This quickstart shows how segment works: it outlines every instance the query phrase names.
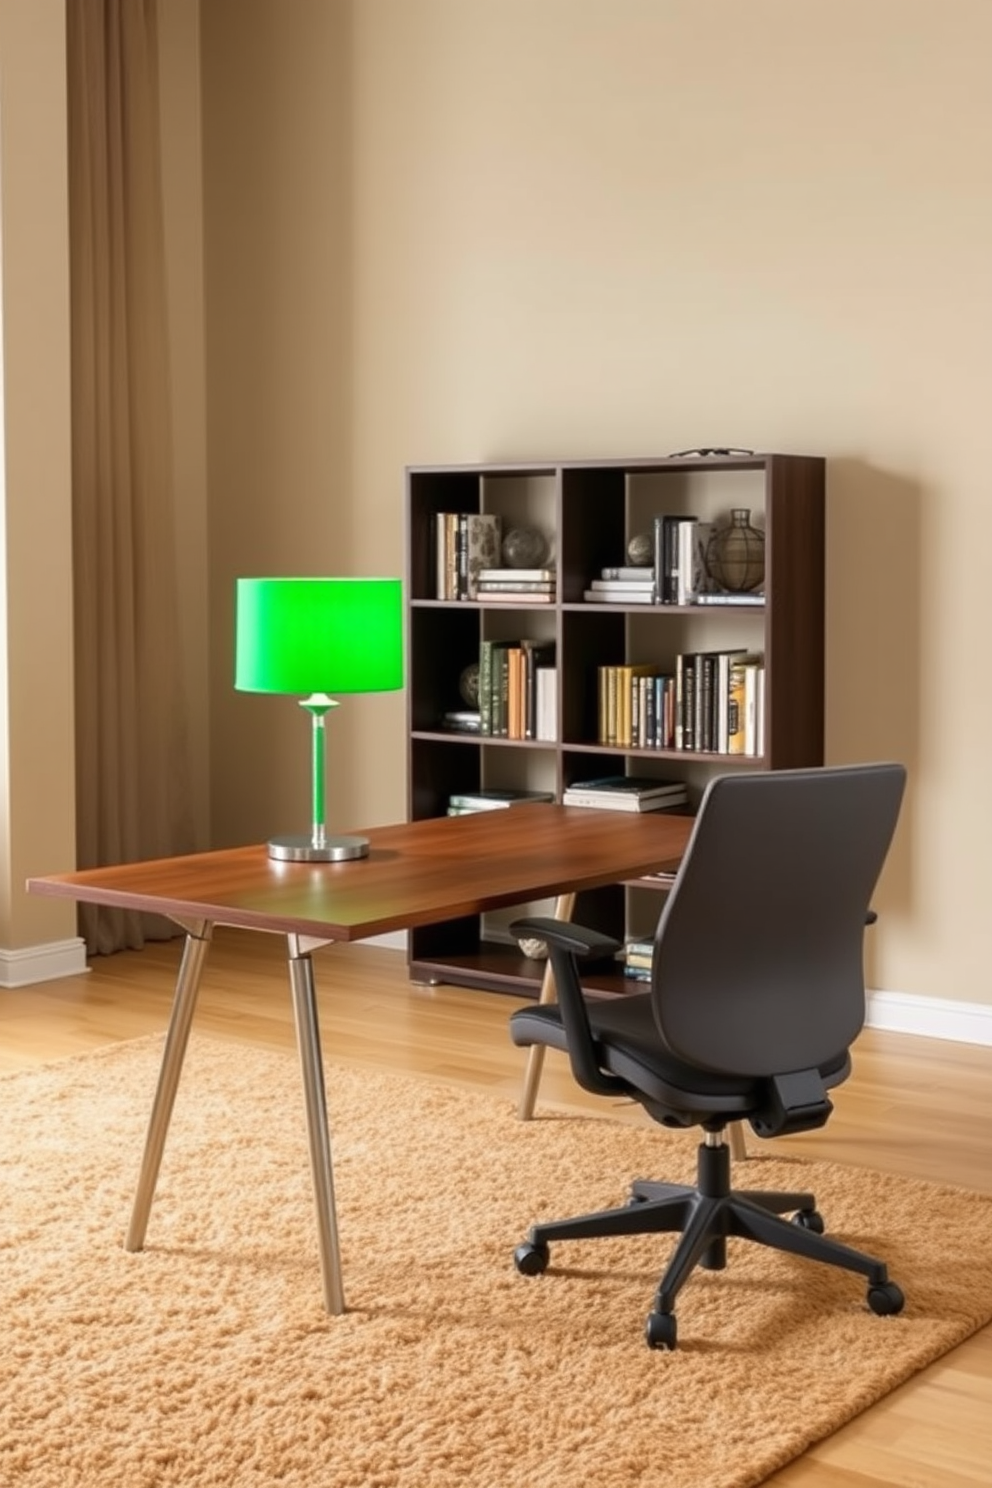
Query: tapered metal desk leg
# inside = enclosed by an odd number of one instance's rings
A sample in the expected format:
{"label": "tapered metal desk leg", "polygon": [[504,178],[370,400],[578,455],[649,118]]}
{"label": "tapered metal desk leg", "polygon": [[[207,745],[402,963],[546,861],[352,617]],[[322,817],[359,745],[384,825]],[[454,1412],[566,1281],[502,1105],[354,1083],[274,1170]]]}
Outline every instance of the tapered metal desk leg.
{"label": "tapered metal desk leg", "polygon": [[748,1152],[742,1124],[734,1121],[727,1129],[727,1138],[731,1157],[735,1160],[747,1160]]}
{"label": "tapered metal desk leg", "polygon": [[299,937],[290,935],[289,940],[289,968],[297,1039],[304,1089],[307,1128],[325,1309],[331,1314],[340,1315],[345,1311],[345,1305],[333,1183],[333,1175],[324,1078],[319,1036],[314,977],[311,957],[301,946]]}
{"label": "tapered metal desk leg", "polygon": [[[532,1045],[529,1049],[522,1091],[517,1113],[522,1121],[532,1119],[543,1069],[545,1046]],[[542,1004],[553,1002],[557,994],[550,959],[546,963],[538,1002]],[[557,896],[553,917],[565,921],[572,918],[576,896],[573,892]]]}
{"label": "tapered metal desk leg", "polygon": [[125,1250],[134,1252],[142,1250],[181,1070],[185,1055],[203,967],[212,935],[213,925],[208,921],[188,928],[160,1070],[131,1217],[125,1240]]}

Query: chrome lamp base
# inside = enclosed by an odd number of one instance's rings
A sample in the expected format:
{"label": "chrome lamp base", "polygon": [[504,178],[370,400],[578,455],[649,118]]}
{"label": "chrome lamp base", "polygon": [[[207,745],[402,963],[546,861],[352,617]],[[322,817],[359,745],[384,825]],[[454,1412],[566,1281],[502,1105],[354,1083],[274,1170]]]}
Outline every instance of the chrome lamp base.
{"label": "chrome lamp base", "polygon": [[313,835],[282,836],[269,840],[267,847],[270,858],[283,861],[300,862],[333,862],[366,857],[369,851],[369,840],[363,836],[344,835],[328,836],[321,842],[315,843]]}

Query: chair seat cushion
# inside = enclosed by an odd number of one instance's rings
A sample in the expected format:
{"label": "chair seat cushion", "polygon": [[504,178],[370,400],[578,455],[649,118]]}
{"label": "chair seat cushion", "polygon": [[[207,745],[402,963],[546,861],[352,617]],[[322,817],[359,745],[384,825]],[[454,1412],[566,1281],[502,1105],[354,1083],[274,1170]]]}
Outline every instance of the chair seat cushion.
{"label": "chair seat cushion", "polygon": [[[635,1089],[660,1120],[667,1111],[673,1125],[693,1125],[707,1119],[739,1119],[761,1109],[767,1101],[768,1084],[764,1077],[726,1075],[689,1066],[659,1051],[659,1036],[648,992],[614,998],[586,999],[590,1023],[601,1067]],[[518,1010],[510,1018],[511,1037],[517,1045],[541,1044],[567,1053],[567,1042],[558,1004],[543,1004]],[[826,1088],[841,1082],[850,1070],[850,1060],[845,1050],[819,1070]]]}

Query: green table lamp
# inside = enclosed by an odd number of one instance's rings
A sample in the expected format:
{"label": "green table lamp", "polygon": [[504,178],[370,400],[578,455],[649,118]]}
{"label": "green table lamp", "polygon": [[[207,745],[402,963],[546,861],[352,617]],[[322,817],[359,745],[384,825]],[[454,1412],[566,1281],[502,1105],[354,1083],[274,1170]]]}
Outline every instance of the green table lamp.
{"label": "green table lamp", "polygon": [[393,691],[403,687],[402,598],[400,579],[376,578],[241,578],[237,580],[236,627],[236,690],[303,695],[299,702],[312,716],[312,829],[310,835],[282,836],[267,843],[270,857],[287,861],[322,862],[364,857],[368,852],[368,839],[356,836],[328,836],[325,823],[325,715],[338,705],[329,694]]}

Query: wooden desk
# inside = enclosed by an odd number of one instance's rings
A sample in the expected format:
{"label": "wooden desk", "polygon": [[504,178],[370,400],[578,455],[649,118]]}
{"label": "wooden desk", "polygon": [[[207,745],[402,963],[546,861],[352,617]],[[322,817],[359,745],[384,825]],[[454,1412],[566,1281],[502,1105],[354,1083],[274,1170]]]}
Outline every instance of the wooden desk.
{"label": "wooden desk", "polygon": [[29,879],[27,888],[35,893],[158,913],[172,918],[187,933],[125,1248],[142,1249],[207,950],[215,923],[287,936],[289,974],[304,1092],[324,1299],[327,1311],[339,1315],[345,1308],[333,1188],[333,1174],[311,952],[330,941],[350,941],[551,896],[560,896],[640,876],[679,860],[688,840],[692,819],[661,813],[640,814],[536,805],[371,829],[369,857],[340,863],[300,864],[270,860],[263,845]]}

